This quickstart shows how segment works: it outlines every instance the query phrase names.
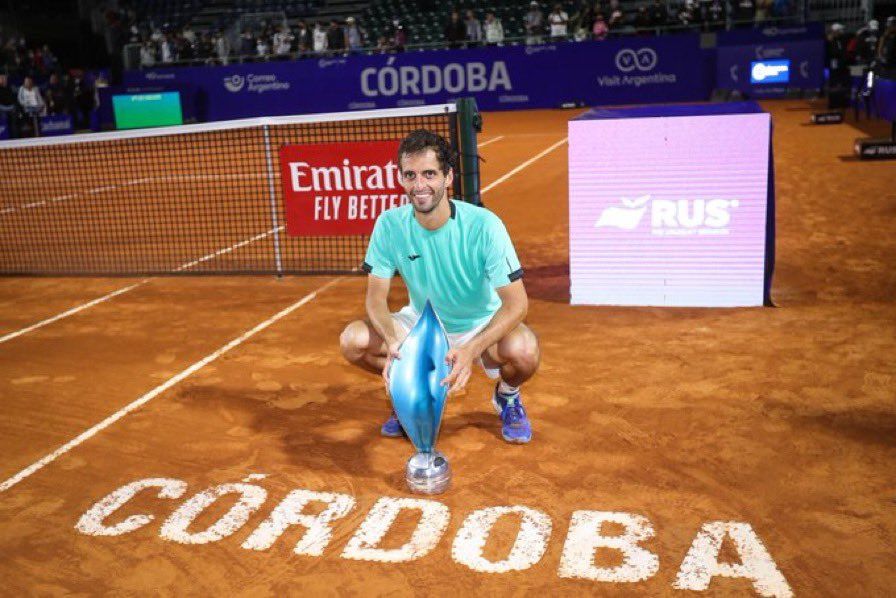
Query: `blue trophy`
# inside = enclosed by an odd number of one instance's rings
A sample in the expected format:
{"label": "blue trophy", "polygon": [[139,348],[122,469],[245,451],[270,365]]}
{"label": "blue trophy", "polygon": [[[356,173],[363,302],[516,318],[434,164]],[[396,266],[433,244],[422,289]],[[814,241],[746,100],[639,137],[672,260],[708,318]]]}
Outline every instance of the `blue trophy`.
{"label": "blue trophy", "polygon": [[389,392],[397,418],[417,451],[408,461],[406,469],[406,479],[409,489],[413,492],[428,494],[437,494],[445,491],[450,484],[451,472],[448,462],[443,455],[435,450],[448,389],[439,383],[450,373],[450,366],[444,361],[450,347],[445,329],[428,300],[422,314],[400,347],[400,359],[392,361],[389,376]]}

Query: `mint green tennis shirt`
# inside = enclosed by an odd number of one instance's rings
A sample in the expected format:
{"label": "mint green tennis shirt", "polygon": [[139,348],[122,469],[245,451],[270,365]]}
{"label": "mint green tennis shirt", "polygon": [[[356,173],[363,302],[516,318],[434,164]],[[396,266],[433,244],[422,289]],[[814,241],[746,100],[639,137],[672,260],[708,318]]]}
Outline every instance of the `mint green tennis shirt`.
{"label": "mint green tennis shirt", "polygon": [[408,204],[387,210],[378,217],[371,236],[363,266],[365,271],[379,278],[391,278],[396,272],[401,275],[408,289],[412,307],[421,314],[428,298],[449,333],[465,332],[489,321],[502,304],[495,290],[522,277],[523,273],[515,250],[505,227],[499,218],[489,210],[459,201],[450,201],[451,215],[448,221],[436,231],[426,230],[415,218],[413,205]]}

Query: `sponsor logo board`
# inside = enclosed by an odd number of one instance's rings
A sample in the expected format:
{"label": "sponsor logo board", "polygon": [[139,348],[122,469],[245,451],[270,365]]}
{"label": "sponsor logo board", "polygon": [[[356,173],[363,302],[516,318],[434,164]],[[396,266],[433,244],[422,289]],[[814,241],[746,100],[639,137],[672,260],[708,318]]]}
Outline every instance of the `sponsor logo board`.
{"label": "sponsor logo board", "polygon": [[396,156],[399,140],[388,141],[284,145],[280,150],[281,181],[283,192],[287,234],[292,236],[351,235],[369,235],[379,214],[388,209],[408,202],[401,186]]}

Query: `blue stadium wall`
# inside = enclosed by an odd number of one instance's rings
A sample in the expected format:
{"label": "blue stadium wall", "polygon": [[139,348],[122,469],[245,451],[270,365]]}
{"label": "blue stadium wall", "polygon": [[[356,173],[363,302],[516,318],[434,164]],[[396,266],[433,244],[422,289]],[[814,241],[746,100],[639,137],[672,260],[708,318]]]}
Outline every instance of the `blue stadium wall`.
{"label": "blue stadium wall", "polygon": [[[596,42],[564,43],[533,46],[490,47],[465,50],[439,50],[380,55],[246,63],[227,66],[178,67],[126,72],[124,84],[132,90],[179,89],[184,94],[185,113],[193,113],[200,122],[263,116],[401,107],[448,102],[460,97],[474,96],[481,110],[501,110],[531,108],[554,108],[570,101],[587,105],[607,105],[706,101],[714,87],[719,86],[719,73],[731,73],[730,66],[718,64],[721,48],[701,49],[698,34],[680,34],[655,37],[629,37]],[[804,80],[791,82],[798,87],[821,87],[823,42],[816,37],[817,52]],[[748,61],[756,40],[734,59]],[[789,42],[777,40],[785,48]]]}

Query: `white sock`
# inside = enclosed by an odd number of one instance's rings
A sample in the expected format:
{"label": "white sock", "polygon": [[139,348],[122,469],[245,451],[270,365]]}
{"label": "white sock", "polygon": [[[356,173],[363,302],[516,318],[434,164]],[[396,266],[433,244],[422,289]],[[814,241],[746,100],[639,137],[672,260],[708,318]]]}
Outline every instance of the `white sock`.
{"label": "white sock", "polygon": [[498,392],[503,395],[508,396],[516,395],[519,391],[519,386],[511,386],[504,381],[500,380],[498,387]]}

